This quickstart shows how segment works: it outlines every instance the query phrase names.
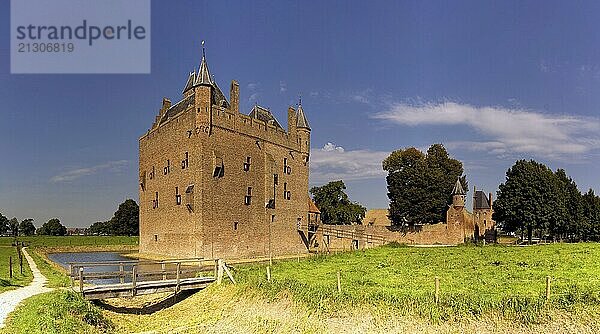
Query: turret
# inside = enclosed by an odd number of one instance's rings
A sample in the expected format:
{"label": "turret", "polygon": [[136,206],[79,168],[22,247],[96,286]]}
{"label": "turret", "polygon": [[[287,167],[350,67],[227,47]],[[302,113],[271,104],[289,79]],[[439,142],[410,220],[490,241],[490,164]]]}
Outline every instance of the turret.
{"label": "turret", "polygon": [[296,116],[296,133],[297,131],[300,147],[300,151],[308,155],[310,151],[310,132],[311,130],[307,119],[302,107],[301,100],[300,99]]}
{"label": "turret", "polygon": [[460,207],[464,207],[466,194],[464,190],[460,181],[460,177],[459,177],[456,182],[452,193],[453,197],[453,206],[458,208]]}

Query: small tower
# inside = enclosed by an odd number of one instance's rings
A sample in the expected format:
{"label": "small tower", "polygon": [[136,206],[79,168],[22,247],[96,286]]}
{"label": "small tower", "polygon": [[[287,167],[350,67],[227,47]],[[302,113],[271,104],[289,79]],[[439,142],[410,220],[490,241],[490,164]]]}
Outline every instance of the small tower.
{"label": "small tower", "polygon": [[308,155],[310,151],[310,134],[311,130],[307,119],[302,107],[301,100],[300,98],[297,111],[296,120],[296,129],[300,146],[300,151],[304,154]]}
{"label": "small tower", "polygon": [[453,206],[457,208],[461,208],[465,206],[465,202],[466,194],[464,190],[460,181],[460,177],[459,177],[456,182],[452,193],[452,198]]}

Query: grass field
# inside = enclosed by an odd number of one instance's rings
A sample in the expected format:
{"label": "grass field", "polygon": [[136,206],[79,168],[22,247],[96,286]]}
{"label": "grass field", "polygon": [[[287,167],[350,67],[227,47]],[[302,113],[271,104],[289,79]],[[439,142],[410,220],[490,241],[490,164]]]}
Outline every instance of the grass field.
{"label": "grass field", "polygon": [[[484,247],[466,246],[443,248],[419,248],[391,245],[364,251],[327,256],[322,256],[299,262],[289,261],[275,264],[272,269],[272,281],[267,283],[264,264],[236,268],[235,273],[238,281],[249,287],[257,287],[268,298],[274,299],[282,293],[288,294],[295,300],[305,304],[315,311],[333,313],[350,306],[373,305],[396,312],[415,314],[437,321],[466,316],[477,316],[491,312],[499,312],[508,317],[532,323],[548,309],[571,309],[577,306],[600,306],[600,265],[596,262],[600,255],[600,243],[581,243],[523,247],[489,246]],[[440,279],[440,303],[435,305],[434,298],[435,276]],[[551,278],[550,301],[546,303],[546,276]],[[341,293],[337,292],[337,271],[341,274]]]}
{"label": "grass field", "polygon": [[[8,246],[0,245],[0,293],[9,290],[17,288],[28,284],[32,279],[31,271],[25,258],[23,258],[23,275],[20,274],[19,257],[16,248],[9,245]],[[9,258],[12,257],[13,267],[13,280],[10,279],[9,266]]]}
{"label": "grass field", "polygon": [[[600,325],[600,275],[600,243],[576,244],[558,244],[522,247],[512,246],[466,246],[443,248],[416,248],[393,245],[362,251],[273,263],[271,282],[266,281],[266,264],[236,265],[232,268],[237,285],[227,283],[201,291],[174,305],[150,314],[144,314],[153,298],[173,299],[167,296],[109,300],[103,310],[66,295],[55,295],[34,299],[16,311],[7,328],[42,334],[48,327],[59,333],[69,331],[62,323],[91,332],[141,332],[145,331],[189,333],[201,332],[316,333],[357,332],[396,333],[408,332],[419,333],[596,333]],[[42,309],[44,304],[51,308],[80,310],[57,320],[49,316],[36,321],[29,317]],[[65,285],[67,281],[52,266],[41,268],[53,273],[56,286]],[[434,279],[440,277],[440,303],[434,303]],[[546,276],[551,276],[550,301],[545,301]],[[337,291],[337,271],[341,273],[341,292]],[[44,261],[43,257],[35,255],[35,262]]]}
{"label": "grass field", "polygon": [[[111,245],[138,245],[139,237],[115,236],[22,236],[17,239],[25,242],[26,246],[37,247],[75,246]],[[9,246],[14,241],[13,237],[0,237],[0,246]]]}

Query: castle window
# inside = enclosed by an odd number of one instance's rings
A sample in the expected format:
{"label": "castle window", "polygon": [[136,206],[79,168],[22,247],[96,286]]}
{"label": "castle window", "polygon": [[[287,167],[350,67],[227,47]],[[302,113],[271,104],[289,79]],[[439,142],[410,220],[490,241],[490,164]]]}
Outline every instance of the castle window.
{"label": "castle window", "polygon": [[155,169],[153,165],[152,168],[152,169],[150,173],[149,174],[149,178],[151,181],[154,177]]}
{"label": "castle window", "polygon": [[291,198],[291,192],[287,190],[287,183],[284,183],[284,188],[283,195],[284,199],[290,200]]}
{"label": "castle window", "polygon": [[154,236],[154,241],[157,242],[158,240],[158,236],[156,233]]}
{"label": "castle window", "polygon": [[247,190],[247,194],[246,194],[244,203],[245,205],[249,205],[251,204],[252,192],[252,187],[248,187]]}
{"label": "castle window", "polygon": [[285,174],[289,174],[287,175],[291,174],[291,168],[292,167],[288,166],[287,162],[287,158],[284,158],[283,165],[283,173]]}
{"label": "castle window", "polygon": [[183,159],[181,163],[182,169],[183,169],[187,168],[189,163],[188,158],[189,160],[189,154],[190,153],[186,152],[185,151],[184,160]]}
{"label": "castle window", "polygon": [[146,179],[146,173],[147,172],[144,171],[140,172],[140,186],[142,191],[145,191]]}
{"label": "castle window", "polygon": [[176,205],[181,205],[181,194],[180,196],[178,187],[175,187],[175,193]]}
{"label": "castle window", "polygon": [[247,172],[248,171],[250,170],[251,158],[252,157],[246,157],[246,161],[243,165],[243,170]]}
{"label": "castle window", "polygon": [[216,178],[220,178],[224,176],[224,165],[222,157],[216,156],[215,159],[215,165],[213,173],[213,177]]}
{"label": "castle window", "polygon": [[159,196],[158,192],[155,192],[155,199],[151,202],[153,202],[153,209],[157,209],[159,205]]}
{"label": "castle window", "polygon": [[237,230],[238,228],[238,224],[240,224],[236,221],[235,223],[234,221],[234,230]]}
{"label": "castle window", "polygon": [[170,173],[170,160],[167,160],[167,164],[164,168],[163,170],[163,174],[166,175]]}
{"label": "castle window", "polygon": [[186,206],[190,212],[193,212],[194,208],[194,184],[190,184],[186,189],[185,194],[186,192]]}

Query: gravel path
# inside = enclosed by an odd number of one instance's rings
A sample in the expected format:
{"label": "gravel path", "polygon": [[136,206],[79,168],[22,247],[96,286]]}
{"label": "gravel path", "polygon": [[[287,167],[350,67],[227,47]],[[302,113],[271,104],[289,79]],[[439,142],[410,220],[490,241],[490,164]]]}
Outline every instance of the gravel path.
{"label": "gravel path", "polygon": [[22,300],[37,294],[52,291],[53,289],[43,286],[47,283],[47,278],[41,274],[32,258],[30,257],[25,248],[23,248],[22,251],[30,267],[33,274],[33,281],[27,286],[14,290],[10,290],[0,294],[0,328],[4,327],[4,322],[9,313],[11,313]]}

